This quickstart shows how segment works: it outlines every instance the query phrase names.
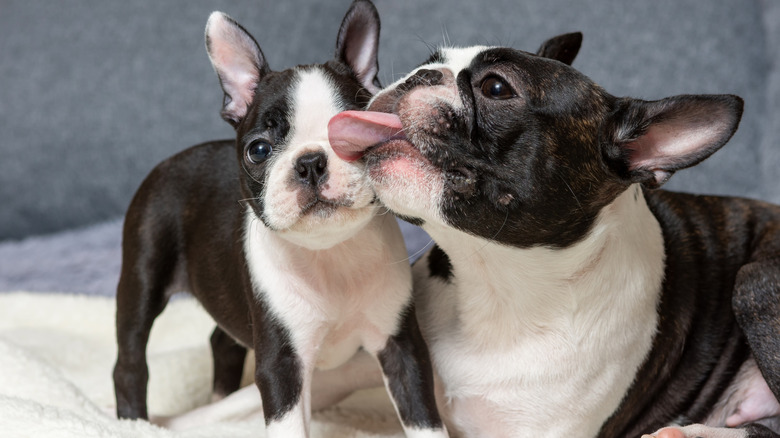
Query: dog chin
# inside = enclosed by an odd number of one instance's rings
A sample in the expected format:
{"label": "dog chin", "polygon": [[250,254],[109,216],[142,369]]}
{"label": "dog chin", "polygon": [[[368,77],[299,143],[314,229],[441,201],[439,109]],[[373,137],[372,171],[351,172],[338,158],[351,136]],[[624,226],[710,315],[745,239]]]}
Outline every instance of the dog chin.
{"label": "dog chin", "polygon": [[368,176],[376,193],[382,200],[383,204],[395,213],[405,216],[430,220],[438,216],[437,212],[444,186],[444,173],[428,160],[415,145],[404,139],[396,139],[380,144],[367,151],[365,158],[368,171]]}
{"label": "dog chin", "polygon": [[377,212],[377,205],[370,204],[357,208],[333,204],[320,203],[303,211],[299,217],[290,226],[274,229],[281,237],[299,246],[314,250],[320,250],[332,247],[353,237],[370,222]]}

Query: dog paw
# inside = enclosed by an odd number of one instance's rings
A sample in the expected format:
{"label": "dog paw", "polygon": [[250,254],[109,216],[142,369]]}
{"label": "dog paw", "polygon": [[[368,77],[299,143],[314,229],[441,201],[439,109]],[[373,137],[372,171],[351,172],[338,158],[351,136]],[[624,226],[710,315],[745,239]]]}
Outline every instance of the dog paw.
{"label": "dog paw", "polygon": [[683,427],[679,427],[675,426],[662,428],[654,433],[643,435],[642,438],[746,438],[747,434],[745,430],[737,429],[710,427],[699,424],[694,424]]}

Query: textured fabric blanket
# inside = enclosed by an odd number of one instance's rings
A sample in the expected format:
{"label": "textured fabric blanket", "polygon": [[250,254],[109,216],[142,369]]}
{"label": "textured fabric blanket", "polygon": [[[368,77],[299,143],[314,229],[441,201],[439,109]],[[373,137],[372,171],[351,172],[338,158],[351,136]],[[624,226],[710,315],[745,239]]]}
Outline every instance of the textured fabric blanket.
{"label": "textured fabric blanket", "polygon": [[[0,294],[0,437],[47,437],[265,437],[261,414],[182,431],[171,431],[140,421],[117,420],[114,415],[114,400],[111,374],[116,352],[114,336],[114,301],[112,297],[14,292]],[[194,300],[185,298],[172,301],[154,325],[148,347],[149,381],[149,410],[152,415],[174,415],[206,403],[210,395],[211,365],[208,338],[215,324]],[[382,388],[357,392],[336,406],[314,414],[311,435],[317,437],[403,437],[392,406]]]}

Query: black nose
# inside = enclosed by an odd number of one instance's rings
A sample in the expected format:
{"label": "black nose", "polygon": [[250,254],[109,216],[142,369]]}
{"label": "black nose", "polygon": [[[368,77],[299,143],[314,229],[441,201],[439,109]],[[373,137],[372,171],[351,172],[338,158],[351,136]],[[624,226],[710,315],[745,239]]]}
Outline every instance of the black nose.
{"label": "black nose", "polygon": [[402,84],[400,88],[406,89],[408,90],[417,86],[429,86],[438,85],[441,81],[443,77],[443,73],[437,70],[423,69],[419,69]]}
{"label": "black nose", "polygon": [[314,187],[318,186],[323,181],[327,175],[327,156],[322,152],[310,152],[299,157],[296,163],[295,168],[299,180],[304,184]]}

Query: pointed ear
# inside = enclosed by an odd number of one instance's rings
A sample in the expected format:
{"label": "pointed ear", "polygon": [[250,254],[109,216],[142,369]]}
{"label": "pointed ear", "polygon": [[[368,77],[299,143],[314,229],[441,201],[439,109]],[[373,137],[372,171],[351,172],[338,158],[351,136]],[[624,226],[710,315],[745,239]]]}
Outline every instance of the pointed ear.
{"label": "pointed ear", "polygon": [[355,74],[362,86],[372,94],[376,93],[382,88],[377,76],[379,67],[377,58],[380,29],[380,22],[378,13],[374,5],[369,0],[355,0],[343,19],[337,38],[336,51],[335,57],[349,66]]}
{"label": "pointed ear", "polygon": [[659,187],[669,179],[675,171],[695,165],[704,160],[724,145],[736,131],[743,111],[743,99],[732,95],[682,95],[651,102],[625,98],[618,101],[617,109],[605,124],[602,133],[604,158],[611,169],[621,177],[632,182],[639,182],[650,188]]}
{"label": "pointed ear", "polygon": [[222,118],[235,127],[243,119],[253,99],[255,90],[260,80],[269,70],[259,46],[252,36],[241,26],[226,14],[219,12],[213,12],[208,19],[205,32],[206,48],[212,64],[217,74],[224,93],[223,106],[221,113]]}
{"label": "pointed ear", "polygon": [[580,49],[583,37],[582,32],[576,32],[559,35],[551,38],[544,42],[537,51],[537,55],[547,58],[554,59],[569,65],[574,61]]}

